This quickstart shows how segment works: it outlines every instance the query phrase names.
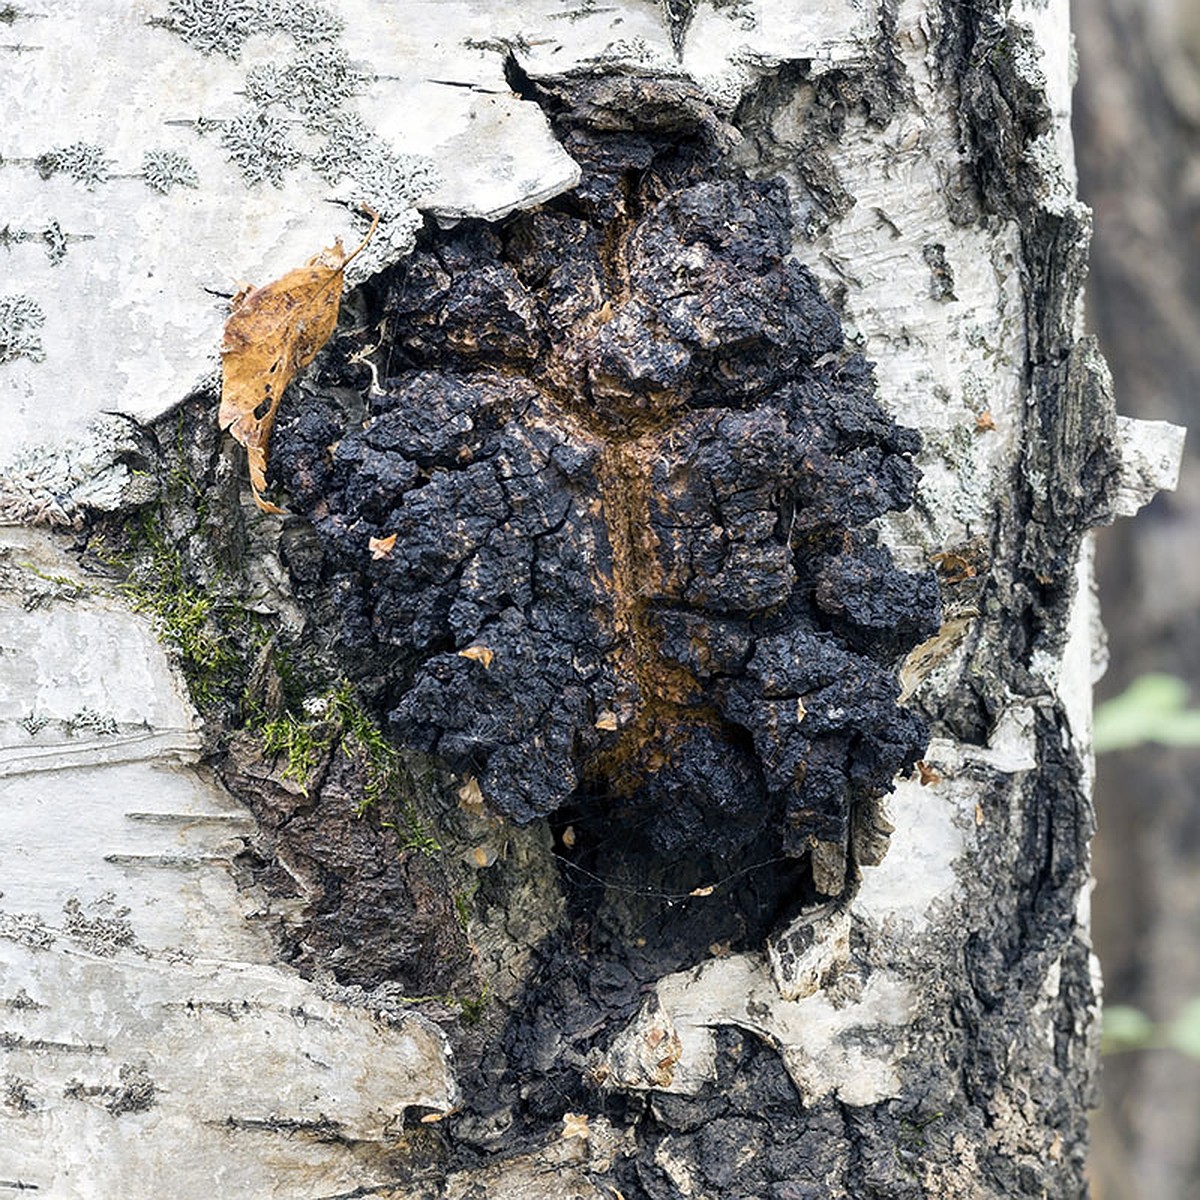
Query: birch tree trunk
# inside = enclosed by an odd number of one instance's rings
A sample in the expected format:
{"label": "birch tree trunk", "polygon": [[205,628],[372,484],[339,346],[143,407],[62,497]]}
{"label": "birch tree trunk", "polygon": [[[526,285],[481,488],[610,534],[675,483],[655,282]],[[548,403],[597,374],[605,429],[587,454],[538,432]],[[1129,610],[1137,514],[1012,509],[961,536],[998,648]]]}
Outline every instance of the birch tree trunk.
{"label": "birch tree trunk", "polygon": [[[6,6],[2,216],[10,274],[0,301],[0,377],[5,415],[0,890],[0,1051],[4,1056],[0,1194],[470,1197],[1082,1196],[1099,994],[1089,938],[1090,695],[1098,657],[1088,529],[1136,508],[1175,477],[1181,432],[1115,416],[1108,373],[1079,322],[1090,220],[1073,192],[1068,16],[1061,0],[562,5],[161,0],[140,4]],[[349,270],[339,333],[284,399],[267,472],[283,517],[254,508],[242,449],[216,431],[217,357],[229,294],[361,237],[368,204],[380,228]]]}

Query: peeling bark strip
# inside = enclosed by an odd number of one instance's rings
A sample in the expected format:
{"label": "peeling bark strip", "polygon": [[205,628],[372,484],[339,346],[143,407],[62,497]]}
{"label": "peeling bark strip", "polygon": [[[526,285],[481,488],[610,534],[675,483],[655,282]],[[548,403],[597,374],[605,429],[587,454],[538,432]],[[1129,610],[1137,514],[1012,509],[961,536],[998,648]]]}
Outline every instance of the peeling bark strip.
{"label": "peeling bark strip", "polygon": [[[934,575],[899,572],[866,524],[913,501],[915,433],[899,428],[875,403],[869,365],[842,349],[841,326],[808,272],[792,260],[787,193],[781,182],[751,182],[727,166],[693,114],[717,120],[686,87],[642,83],[641,133],[558,113],[565,147],[585,170],[580,187],[528,214],[426,235],[415,255],[380,280],[383,389],[369,396],[366,416],[351,425],[335,399],[283,418],[271,464],[318,530],[344,610],[343,645],[355,657],[399,647],[406,665],[385,683],[400,740],[479,777],[485,799],[522,823],[572,805],[633,828],[660,853],[737,855],[771,826],[786,855],[802,858],[821,842],[844,864],[854,803],[878,796],[925,748],[924,723],[898,707],[897,659],[939,627]],[[839,894],[842,871],[822,871],[816,889]],[[654,101],[671,133],[653,130]]]}

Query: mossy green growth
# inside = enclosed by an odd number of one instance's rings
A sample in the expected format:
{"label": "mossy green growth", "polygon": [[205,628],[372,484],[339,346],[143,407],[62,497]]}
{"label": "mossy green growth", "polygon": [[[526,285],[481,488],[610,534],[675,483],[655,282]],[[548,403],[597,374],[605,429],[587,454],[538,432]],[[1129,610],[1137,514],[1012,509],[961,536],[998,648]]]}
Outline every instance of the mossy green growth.
{"label": "mossy green growth", "polygon": [[167,537],[157,520],[157,510],[147,510],[132,529],[128,549],[108,557],[110,565],[119,566],[128,572],[117,588],[134,610],[151,615],[160,639],[175,653],[194,703],[202,711],[219,704],[235,701],[243,686],[249,660],[266,634],[259,617],[189,580],[179,547]]}
{"label": "mossy green growth", "polygon": [[932,1126],[943,1119],[945,1114],[939,1111],[929,1116],[909,1116],[900,1118],[895,1153],[899,1167],[907,1176],[914,1177],[919,1163],[929,1154],[932,1135],[928,1132]]}
{"label": "mossy green growth", "polygon": [[306,794],[316,769],[332,745],[337,732],[331,723],[298,718],[289,712],[279,718],[262,724],[260,731],[264,752],[269,756],[284,755],[286,760],[282,776],[297,783]]}
{"label": "mossy green growth", "polygon": [[402,834],[402,849],[436,856],[442,848],[417,812],[415,798],[419,785],[408,757],[390,742],[357,697],[351,684],[344,680],[328,691],[303,703],[300,713],[290,711],[259,726],[265,753],[286,755],[283,777],[294,780],[306,793],[314,780],[315,773],[328,754],[338,752],[362,765],[365,778],[363,796],[358,807],[359,816],[370,808],[387,803],[393,806],[398,819],[382,821],[382,825]]}
{"label": "mossy green growth", "polygon": [[280,619],[251,609],[252,585],[244,559],[250,543],[238,511],[236,490],[221,485],[218,467],[219,440],[209,410],[186,405],[160,423],[155,433],[163,450],[161,499],[132,517],[95,527],[88,551],[123,576],[115,586],[134,610],[150,615],[158,635],[176,657],[194,704],[209,720],[209,733],[219,742],[236,730],[259,738],[264,755],[282,757],[282,775],[308,793],[334,754],[358,764],[362,786],[358,815],[378,806],[379,825],[399,832],[402,849],[435,856],[443,850],[419,811],[418,798],[433,786],[421,759],[392,745],[348,681],[338,679],[320,649],[297,640]]}
{"label": "mossy green growth", "polygon": [[464,1025],[469,1026],[477,1025],[481,1021],[491,998],[486,983],[477,995],[466,997],[457,997],[456,1002],[460,1009],[460,1017]]}
{"label": "mossy green growth", "polygon": [[478,888],[478,880],[469,888],[464,888],[454,891],[453,900],[457,920],[461,929],[464,933],[468,933],[472,915],[471,903]]}
{"label": "mossy green growth", "polygon": [[34,564],[26,561],[22,561],[17,564],[39,579],[55,586],[70,594],[67,598],[77,598],[87,595],[91,589],[85,584],[68,576],[43,571]]}

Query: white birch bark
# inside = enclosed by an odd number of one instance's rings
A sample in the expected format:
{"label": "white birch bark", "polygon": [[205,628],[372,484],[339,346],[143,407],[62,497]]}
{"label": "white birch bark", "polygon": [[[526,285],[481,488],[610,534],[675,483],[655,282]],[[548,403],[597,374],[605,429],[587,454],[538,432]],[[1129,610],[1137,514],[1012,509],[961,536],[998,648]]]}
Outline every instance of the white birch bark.
{"label": "white birch bark", "polygon": [[[905,80],[895,112],[881,125],[852,112],[827,155],[851,202],[834,220],[817,211],[803,177],[803,92],[772,110],[765,164],[747,142],[735,152],[750,168],[781,170],[795,191],[798,258],[817,274],[877,371],[882,404],[925,437],[921,507],[890,521],[885,534],[902,566],[982,540],[1002,559],[1014,476],[1031,436],[1032,211],[953,218],[965,151],[958,99],[938,58],[946,16],[938,0],[700,3],[676,58],[664,10],[652,3],[301,3],[51,0],[14,9],[0,52],[8,82],[0,99],[0,211],[8,270],[0,301],[0,511],[10,524],[0,548],[0,1046],[7,1099],[0,1106],[0,1196],[30,1189],[51,1197],[430,1195],[613,1196],[612,1163],[636,1152],[634,1127],[593,1115],[590,1134],[498,1154],[484,1167],[452,1159],[440,1179],[400,1188],[395,1163],[420,1113],[448,1113],[462,1099],[443,1034],[423,1016],[376,1012],[370,998],[303,978],[277,958],[232,867],[254,820],[202,767],[197,718],[149,622],[78,570],[61,540],[34,526],[69,528],[90,511],[116,510],[150,494],[135,468],[138,422],[161,414],[213,375],[225,309],[217,294],[275,277],[357,226],[330,198],[371,199],[386,219],[354,281],[409,249],[421,215],[494,218],[572,188],[579,174],[537,105],[512,93],[503,72],[507,52],[532,79],[586,69],[690,76],[724,114],[784,63],[807,62],[807,80],[872,63],[882,31]],[[1020,696],[1000,676],[976,680],[994,717],[986,740],[957,737],[945,721],[925,757],[935,780],[900,779],[886,807],[895,832],[844,913],[804,918],[814,944],[785,970],[777,946],[718,958],[658,983],[654,1002],[611,1044],[604,1066],[615,1090],[693,1095],[714,1078],[715,1030],[738,1026],[776,1046],[804,1104],[837,1103],[848,1119],[902,1098],[945,1001],[933,983],[989,919],[979,872],[1022,854],[1022,789],[1043,765],[1038,720],[1051,708],[1063,713],[1064,750],[1087,762],[1098,631],[1086,538],[1080,548],[1065,636],[1029,646],[1022,666],[1035,684]],[[912,1168],[918,1195],[1000,1195],[998,1183],[979,1184],[977,1160],[996,1152],[1037,1173],[1048,1194],[1065,1196],[1081,1151],[1066,1115],[1056,1133],[1013,1069],[972,1145],[965,1125]],[[1013,72],[1048,104],[1053,121],[1023,152],[1040,213],[1077,215],[1069,129],[1071,70],[1066,3],[1028,0],[1009,4],[1006,16],[1032,30]],[[1071,867],[1076,923],[1038,961],[1041,1001],[1022,1011],[1021,1045],[1051,1044],[1067,1022],[1072,1053],[1053,1069],[1084,1077],[1095,995],[1078,976],[1088,952],[1086,862]],[[907,681],[928,712],[941,712],[983,660],[971,646],[980,613],[950,606],[942,636],[911,661]],[[1175,427],[1122,420],[1114,511],[1129,514],[1175,477],[1181,439]],[[681,1197],[726,1195],[666,1140],[654,1152],[662,1175]],[[303,77],[285,128],[238,124],[254,88],[284,90]],[[665,1038],[680,1051],[665,1085],[640,1050]],[[868,977],[848,967],[851,926],[873,968]],[[362,78],[354,87],[329,66],[340,52]],[[318,170],[327,138],[347,162]],[[1082,319],[1071,280],[1068,317]]]}

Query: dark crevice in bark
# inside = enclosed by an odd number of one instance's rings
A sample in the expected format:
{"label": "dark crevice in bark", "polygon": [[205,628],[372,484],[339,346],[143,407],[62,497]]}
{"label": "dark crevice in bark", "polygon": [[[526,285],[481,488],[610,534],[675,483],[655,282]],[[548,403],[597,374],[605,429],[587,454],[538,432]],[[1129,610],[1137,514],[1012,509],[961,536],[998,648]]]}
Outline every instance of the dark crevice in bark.
{"label": "dark crevice in bark", "polygon": [[[1018,1099],[1042,1111],[1046,1125],[1059,1131],[1053,1196],[1084,1195],[1085,1115],[1091,1096],[1095,1037],[1087,1009],[1093,995],[1086,935],[1077,925],[1078,896],[1087,879],[1093,816],[1083,765],[1070,746],[1070,730],[1060,706],[1045,697],[1047,683],[1034,672],[1035,655],[1060,652],[1077,586],[1075,568],[1085,530],[1112,519],[1110,496],[1118,469],[1113,401],[1106,368],[1090,338],[1077,341],[1075,313],[1086,270],[1090,225],[1085,209],[1053,195],[1054,182],[1043,177],[1029,148],[1051,125],[1029,31],[1001,18],[1001,5],[948,5],[942,38],[943,66],[960,88],[963,137],[983,213],[1019,221],[1026,281],[1030,400],[1013,506],[1001,519],[996,542],[1001,547],[988,587],[970,670],[985,729],[993,723],[1005,691],[1037,700],[1037,769],[1007,804],[989,813],[978,859],[982,871],[1006,870],[1007,876],[988,879],[977,901],[986,921],[967,940],[968,991],[959,1010],[966,1026],[964,1086],[972,1102],[989,1111]],[[1047,1177],[1029,1164],[992,1152],[983,1166],[1000,1194],[1035,1194]],[[1054,1006],[1056,1035],[1052,1064],[1044,1062],[1044,1051],[1012,1040],[1036,1004]],[[1059,973],[1048,989],[1046,972],[1052,962]]]}
{"label": "dark crevice in bark", "polygon": [[1114,404],[1108,373],[1092,339],[1076,340],[1075,313],[1086,275],[1091,223],[1085,208],[1053,193],[1056,185],[1037,164],[1031,145],[1050,130],[1051,118],[1032,34],[1028,28],[1002,18],[1002,5],[947,5],[940,44],[942,67],[959,92],[961,132],[983,220],[1014,219],[1020,225],[1029,340],[1028,383],[1031,401],[1013,507],[997,537],[1005,551],[984,598],[985,617],[975,637],[978,652],[971,673],[980,683],[966,685],[980,711],[974,716],[963,706],[957,720],[963,731],[987,729],[995,720],[1000,692],[991,681],[1004,678],[1018,694],[1035,695],[1043,685],[1027,673],[1033,650],[1057,652],[1065,637],[1068,610],[1075,593],[1075,566],[1083,533],[1112,519],[1111,495],[1118,471]]}
{"label": "dark crevice in bark", "polygon": [[[810,240],[847,215],[857,202],[834,165],[829,148],[843,136],[849,122],[862,122],[877,130],[884,130],[911,97],[910,83],[895,49],[896,3],[888,1],[881,10],[879,30],[868,62],[855,67],[815,70],[809,61],[784,62],[746,91],[730,121],[740,136],[732,151],[733,160],[756,177],[779,175],[790,183],[796,230]],[[839,297],[829,297],[837,307]]]}
{"label": "dark crevice in bark", "polygon": [[[1086,1149],[1086,1112],[1092,1097],[1091,1069],[1096,1033],[1087,1029],[1092,987],[1088,944],[1076,926],[1079,889],[1087,870],[1094,815],[1082,784],[1082,767],[1073,751],[1065,748],[1063,714],[1050,707],[1037,718],[1038,772],[993,811],[978,859],[992,871],[1008,865],[1005,877],[986,879],[977,899],[979,922],[965,946],[969,985],[959,1009],[964,1028],[963,1085],[968,1098],[987,1112],[1018,1099],[1044,1113],[1045,1124],[1061,1135],[1060,1195],[1083,1195],[1082,1171]],[[1055,1043],[1049,1063],[1044,1048],[1014,1037],[1014,1031],[1027,1027],[1034,1007],[1052,1003],[1057,1009]],[[997,1189],[1023,1186],[1021,1164],[994,1154],[987,1166]],[[1048,971],[1055,962],[1059,973],[1047,987]]]}

